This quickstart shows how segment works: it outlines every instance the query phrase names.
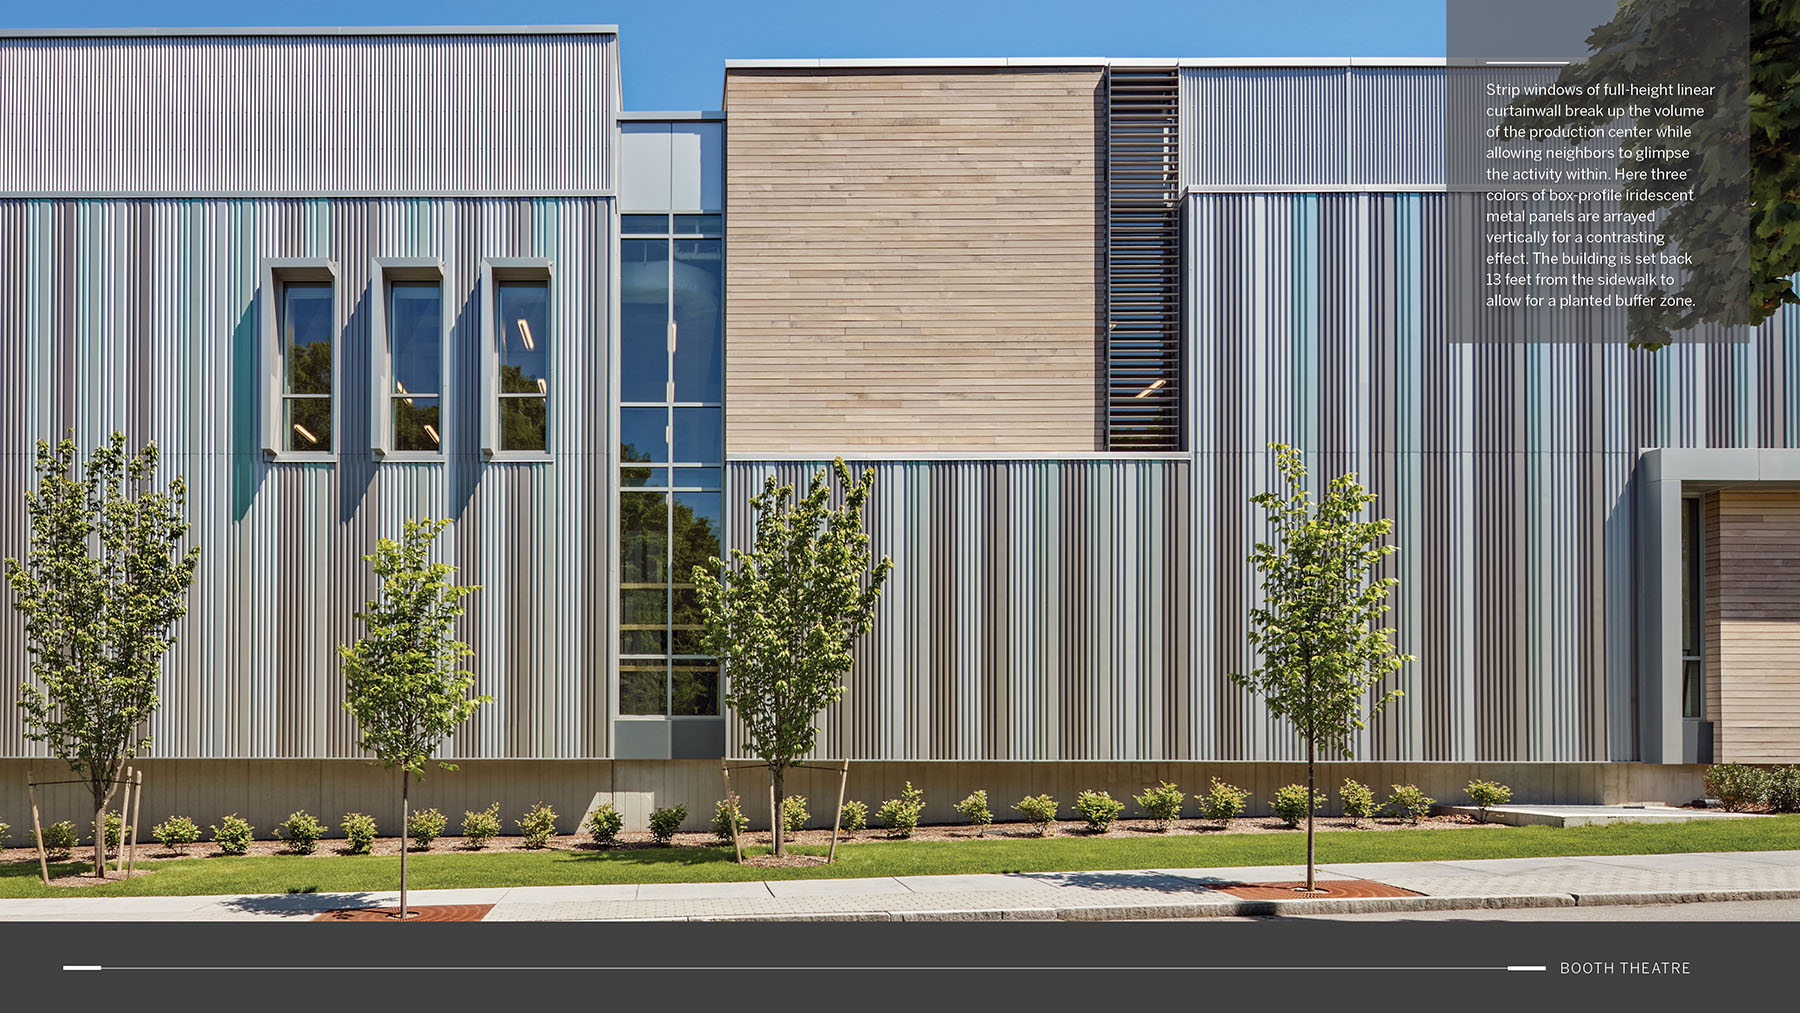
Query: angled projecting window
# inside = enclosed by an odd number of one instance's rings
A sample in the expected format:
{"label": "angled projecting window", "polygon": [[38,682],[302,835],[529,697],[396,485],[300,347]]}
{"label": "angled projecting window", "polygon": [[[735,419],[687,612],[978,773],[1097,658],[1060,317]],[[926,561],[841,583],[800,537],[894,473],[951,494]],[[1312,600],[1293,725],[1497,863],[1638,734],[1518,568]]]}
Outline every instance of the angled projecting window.
{"label": "angled projecting window", "polygon": [[541,459],[548,456],[551,438],[549,408],[553,393],[552,351],[555,339],[551,309],[550,261],[539,259],[496,259],[483,265],[484,371],[483,448],[490,455],[520,459]]}
{"label": "angled projecting window", "polygon": [[434,259],[380,258],[372,263],[370,294],[373,308],[371,339],[371,432],[373,452],[391,459],[441,459],[445,451],[446,351],[449,345],[441,265]]}
{"label": "angled projecting window", "polygon": [[335,265],[327,259],[285,258],[263,261],[261,272],[262,340],[266,396],[264,438],[265,453],[277,460],[330,460],[335,456],[337,420],[338,332]]}

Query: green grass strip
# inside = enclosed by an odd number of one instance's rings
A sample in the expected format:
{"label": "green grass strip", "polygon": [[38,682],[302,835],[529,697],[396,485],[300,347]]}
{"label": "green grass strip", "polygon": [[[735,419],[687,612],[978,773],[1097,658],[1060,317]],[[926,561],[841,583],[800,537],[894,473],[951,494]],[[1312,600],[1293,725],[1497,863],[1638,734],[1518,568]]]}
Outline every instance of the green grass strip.
{"label": "green grass strip", "polygon": [[[413,889],[873,877],[877,876],[1247,866],[1298,864],[1304,860],[1304,835],[1297,833],[1239,835],[1179,833],[1164,837],[1118,838],[1071,836],[1042,839],[931,842],[867,840],[841,846],[836,865],[798,868],[756,868],[731,863],[728,848],[414,854],[408,865]],[[1800,815],[1662,825],[1636,824],[1574,828],[1482,828],[1321,833],[1317,838],[1320,864],[1369,862],[1800,849]],[[391,856],[266,856],[193,858],[139,863],[156,874],[93,888],[42,887],[35,862],[0,865],[0,898],[238,894],[381,891],[398,888],[399,859]],[[53,875],[77,873],[92,865],[71,861],[53,866]],[[803,847],[796,852],[822,855],[823,848]]]}

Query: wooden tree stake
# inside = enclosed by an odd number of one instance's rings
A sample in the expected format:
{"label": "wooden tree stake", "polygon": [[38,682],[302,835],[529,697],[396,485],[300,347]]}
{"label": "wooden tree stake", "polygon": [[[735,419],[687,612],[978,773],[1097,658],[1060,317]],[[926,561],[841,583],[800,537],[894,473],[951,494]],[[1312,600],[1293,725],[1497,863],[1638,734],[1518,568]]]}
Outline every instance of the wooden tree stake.
{"label": "wooden tree stake", "polygon": [[141,802],[143,778],[143,772],[140,768],[136,773],[136,785],[133,797],[133,807],[131,825],[130,859],[126,870],[128,875],[135,873],[135,853],[138,836],[139,820],[141,813]]}
{"label": "wooden tree stake", "polygon": [[827,862],[831,865],[835,860],[835,851],[838,841],[847,782],[847,775],[849,767],[849,759],[844,759],[840,778],[840,786],[837,803],[837,807],[832,836]]}
{"label": "wooden tree stake", "polygon": [[34,834],[34,838],[40,863],[40,872],[43,885],[47,886],[49,882],[46,853],[42,839],[41,824],[38,807],[35,796],[35,784],[28,781],[28,791],[30,795]]}

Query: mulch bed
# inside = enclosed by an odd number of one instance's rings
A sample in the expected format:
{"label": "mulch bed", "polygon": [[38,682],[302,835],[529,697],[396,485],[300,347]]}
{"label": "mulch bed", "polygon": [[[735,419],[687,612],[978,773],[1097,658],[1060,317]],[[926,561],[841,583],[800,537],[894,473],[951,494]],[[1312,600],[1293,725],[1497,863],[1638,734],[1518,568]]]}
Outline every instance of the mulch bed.
{"label": "mulch bed", "polygon": [[[1184,819],[1159,832],[1149,820],[1127,819],[1115,823],[1106,838],[1167,837],[1196,834],[1304,834],[1304,828],[1291,829],[1273,817],[1248,817],[1231,820],[1224,826],[1201,819]],[[1478,825],[1474,817],[1459,814],[1430,816],[1413,825],[1393,819],[1366,820],[1356,823],[1337,817],[1317,819],[1318,832],[1379,832],[1415,829],[1454,829]],[[917,841],[1022,840],[1039,836],[1028,823],[1002,823],[988,827],[981,835],[967,825],[930,825],[918,827],[909,839]],[[517,836],[493,838],[476,850],[462,837],[439,837],[427,851],[410,846],[410,854],[452,855],[529,851]],[[615,843],[603,849],[583,835],[564,834],[552,839],[545,850],[582,852],[627,850],[658,847],[648,832],[621,833]],[[153,841],[138,842],[137,861],[222,856],[211,842],[201,842],[180,853],[165,848]],[[672,845],[679,848],[730,847],[729,841],[723,844],[710,832],[677,833]],[[829,828],[803,830],[787,835],[788,844],[825,847],[832,840]],[[1095,837],[1082,821],[1060,821],[1052,825],[1048,837]],[[329,858],[349,855],[342,839],[325,839],[308,858]],[[247,853],[252,856],[287,855],[286,845],[277,840],[253,841]],[[0,849],[0,863],[38,861],[33,847]],[[885,830],[877,828],[839,837],[839,844],[888,840]],[[396,857],[400,852],[399,838],[378,838],[371,853]],[[766,846],[771,837],[765,828],[745,834],[743,844]],[[66,861],[84,861],[79,849]],[[1500,824],[1486,824],[1501,829],[1513,829]]]}
{"label": "mulch bed", "polygon": [[[494,905],[409,905],[407,922],[477,922],[482,920]],[[313,918],[317,922],[401,922],[395,917],[399,912],[399,906],[391,907],[342,909],[324,913]]]}
{"label": "mulch bed", "polygon": [[[54,876],[49,880],[49,885],[55,887],[76,888],[91,887],[152,874],[156,870],[139,868],[132,870],[129,874],[108,868],[105,879],[93,877],[90,866],[87,872],[72,875]],[[31,860],[35,865],[36,857],[33,851]]]}
{"label": "mulch bed", "polygon": [[1325,891],[1309,893],[1304,890],[1304,881],[1229,884],[1218,887],[1220,891],[1245,900],[1293,900],[1361,898],[1390,898],[1423,896],[1415,892],[1369,880],[1315,880],[1315,887]]}

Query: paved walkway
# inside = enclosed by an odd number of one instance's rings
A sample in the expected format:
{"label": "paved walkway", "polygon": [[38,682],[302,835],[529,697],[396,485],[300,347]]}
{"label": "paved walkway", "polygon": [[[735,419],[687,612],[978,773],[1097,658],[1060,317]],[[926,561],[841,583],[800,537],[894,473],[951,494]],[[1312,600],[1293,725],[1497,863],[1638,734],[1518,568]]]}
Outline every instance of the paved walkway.
{"label": "paved walkway", "polygon": [[[1369,879],[1424,895],[1419,897],[1246,901],[1215,889],[1222,883],[1290,881],[1304,878],[1298,866],[929,876],[701,884],[596,885],[412,891],[414,905],[492,904],[487,921],[662,920],[1095,920],[1271,914],[1444,910],[1800,898],[1800,851],[1782,851],[1324,865],[1319,874],[1322,880]],[[0,920],[214,921],[307,919],[333,909],[397,904],[397,892],[378,893],[0,900]]]}

